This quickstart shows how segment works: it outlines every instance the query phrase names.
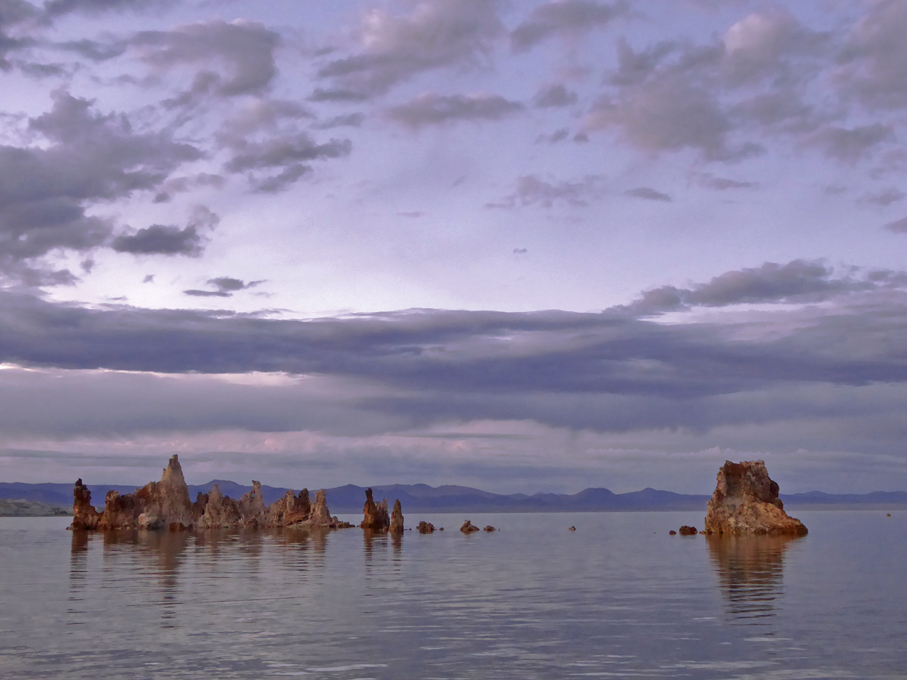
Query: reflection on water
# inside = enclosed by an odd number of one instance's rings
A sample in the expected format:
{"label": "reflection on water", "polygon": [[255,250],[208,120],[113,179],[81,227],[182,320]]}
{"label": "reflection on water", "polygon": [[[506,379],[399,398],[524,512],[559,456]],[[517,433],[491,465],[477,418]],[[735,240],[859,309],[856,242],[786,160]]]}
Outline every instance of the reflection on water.
{"label": "reflection on water", "polygon": [[801,539],[796,537],[778,536],[713,536],[706,537],[710,556],[721,582],[721,588],[726,600],[729,613],[734,620],[754,624],[760,619],[773,616],[775,612],[775,602],[783,593],[782,579],[784,564],[784,554],[791,542]]}
{"label": "reflection on water", "polygon": [[[907,586],[900,575],[907,560],[907,542],[890,539],[907,534],[907,522],[875,524],[867,512],[810,517],[811,535],[794,546],[785,538],[673,540],[657,528],[689,523],[690,515],[618,513],[572,517],[556,514],[473,518],[508,530],[466,537],[457,531],[392,536],[355,530],[332,532],[298,530],[67,534],[63,520],[0,522],[0,676],[20,679],[126,677],[147,680],[213,677],[224,679],[299,677],[340,679],[491,678],[499,679],[616,677],[721,680],[854,677],[876,680],[897,677],[907,665],[902,636],[907,626]],[[428,516],[435,525],[451,523],[452,517]]]}

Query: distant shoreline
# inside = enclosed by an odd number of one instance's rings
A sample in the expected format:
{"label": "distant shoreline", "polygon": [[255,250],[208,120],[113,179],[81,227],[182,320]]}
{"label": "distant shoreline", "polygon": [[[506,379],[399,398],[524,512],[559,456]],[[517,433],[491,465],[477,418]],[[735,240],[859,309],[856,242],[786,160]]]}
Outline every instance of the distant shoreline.
{"label": "distant shoreline", "polygon": [[[375,498],[400,499],[405,513],[417,512],[447,514],[467,512],[500,513],[528,513],[692,511],[705,511],[709,495],[680,494],[650,488],[635,492],[616,494],[604,488],[590,488],[575,494],[496,494],[469,487],[457,486],[432,487],[424,484],[373,486]],[[876,492],[865,494],[828,494],[820,492],[780,495],[788,510],[886,510],[907,509],[907,492]],[[0,486],[0,503],[18,502],[36,504],[33,512],[45,513],[28,515],[0,510],[0,516],[50,516],[70,514],[73,501],[73,488],[71,484],[31,484],[2,482]],[[361,513],[365,487],[347,485],[326,490],[328,503],[334,513]],[[190,494],[207,493],[217,482],[224,493],[239,498],[252,487],[225,480],[213,480],[204,485],[189,485]],[[130,493],[140,486],[89,484],[95,500],[101,505],[108,490]],[[286,488],[261,486],[265,503],[270,503],[286,494]]]}

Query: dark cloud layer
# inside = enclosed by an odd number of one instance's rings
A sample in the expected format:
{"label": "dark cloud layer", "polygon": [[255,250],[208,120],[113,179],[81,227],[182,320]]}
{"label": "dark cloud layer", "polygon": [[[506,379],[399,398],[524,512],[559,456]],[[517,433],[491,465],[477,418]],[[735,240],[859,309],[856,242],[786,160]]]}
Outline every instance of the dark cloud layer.
{"label": "dark cloud layer", "polygon": [[[371,383],[385,393],[362,407],[388,409],[398,399],[412,419],[528,418],[552,425],[599,429],[597,408],[574,411],[580,398],[602,407],[618,398],[643,410],[624,421],[624,428],[690,425],[683,399],[709,399],[799,385],[857,385],[907,382],[907,364],[896,347],[907,340],[907,274],[887,271],[849,271],[839,275],[820,263],[797,262],[729,272],[691,289],[663,288],[648,292],[635,306],[593,314],[554,312],[521,313],[417,311],[313,321],[285,321],[207,312],[123,308],[91,309],[52,303],[22,294],[0,293],[0,361],[24,365],[76,369],[102,368],[163,373],[239,373],[258,371],[327,376]],[[660,324],[638,316],[693,306],[716,308],[743,303],[767,303],[836,300],[836,306],[785,313],[762,322]],[[216,293],[254,286],[225,276],[211,281]],[[847,303],[852,296],[862,296],[859,306]]]}
{"label": "dark cloud layer", "polygon": [[29,129],[49,142],[42,146],[0,146],[0,268],[15,274],[18,266],[26,266],[55,249],[86,251],[101,245],[112,231],[111,222],[91,215],[86,210],[95,202],[122,199],[140,191],[153,190],[178,166],[201,156],[201,152],[191,145],[177,142],[165,133],[136,133],[126,117],[114,114],[104,115],[94,112],[90,101],[57,91],[52,110],[30,120]]}

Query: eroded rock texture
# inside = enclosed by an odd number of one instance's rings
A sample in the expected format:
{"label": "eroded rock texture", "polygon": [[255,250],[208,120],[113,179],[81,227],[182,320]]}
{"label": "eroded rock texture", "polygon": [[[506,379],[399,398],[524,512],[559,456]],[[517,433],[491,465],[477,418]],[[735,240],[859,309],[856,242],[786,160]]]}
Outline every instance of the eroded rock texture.
{"label": "eroded rock texture", "polygon": [[398,499],[395,501],[391,517],[389,531],[393,534],[401,534],[404,530],[404,517],[402,511],[402,506],[400,500]]}
{"label": "eroded rock texture", "polygon": [[736,535],[759,534],[803,536],[807,534],[807,528],[798,520],[787,515],[780,500],[778,484],[770,479],[763,461],[733,463],[728,460],[718,472],[716,489],[708,504],[705,526],[706,533]]}
{"label": "eroded rock texture", "polygon": [[80,530],[97,530],[101,515],[94,507],[91,502],[91,492],[82,482],[81,478],[76,481],[74,488],[74,495],[73,518],[72,528]]}
{"label": "eroded rock texture", "polygon": [[417,527],[417,531],[421,534],[425,534],[434,533],[435,529],[434,525],[430,523],[424,521],[420,521]]}
{"label": "eroded rock texture", "polygon": [[377,532],[388,531],[390,524],[390,519],[387,506],[387,501],[383,500],[379,503],[374,503],[372,488],[366,489],[366,501],[363,510],[363,521],[360,526],[362,529],[370,529]]}
{"label": "eroded rock texture", "polygon": [[98,513],[92,505],[90,491],[78,480],[74,488],[74,511],[73,530],[91,530],[138,529],[153,530],[216,529],[301,526],[337,528],[351,526],[330,516],[324,490],[317,491],[314,507],[310,503],[308,490],[304,489],[297,495],[290,491],[269,506],[265,506],[260,483],[253,480],[253,489],[238,500],[224,496],[216,483],[209,494],[199,493],[194,503],[190,501],[188,489],[177,456],[173,455],[159,482],[152,482],[130,494],[120,494],[114,490],[107,493],[104,513]]}

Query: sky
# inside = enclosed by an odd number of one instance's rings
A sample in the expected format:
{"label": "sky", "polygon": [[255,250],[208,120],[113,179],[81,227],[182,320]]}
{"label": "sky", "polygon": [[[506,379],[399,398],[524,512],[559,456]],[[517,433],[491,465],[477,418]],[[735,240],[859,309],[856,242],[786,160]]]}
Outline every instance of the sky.
{"label": "sky", "polygon": [[674,0],[305,0],[0,0],[0,480],[30,482],[146,483],[178,452],[190,484],[217,478],[301,488],[394,483],[464,484],[498,492],[575,492],[594,485],[620,492],[649,487],[710,494],[723,461],[763,459],[784,492],[907,490],[907,148],[907,4],[898,0]]}

